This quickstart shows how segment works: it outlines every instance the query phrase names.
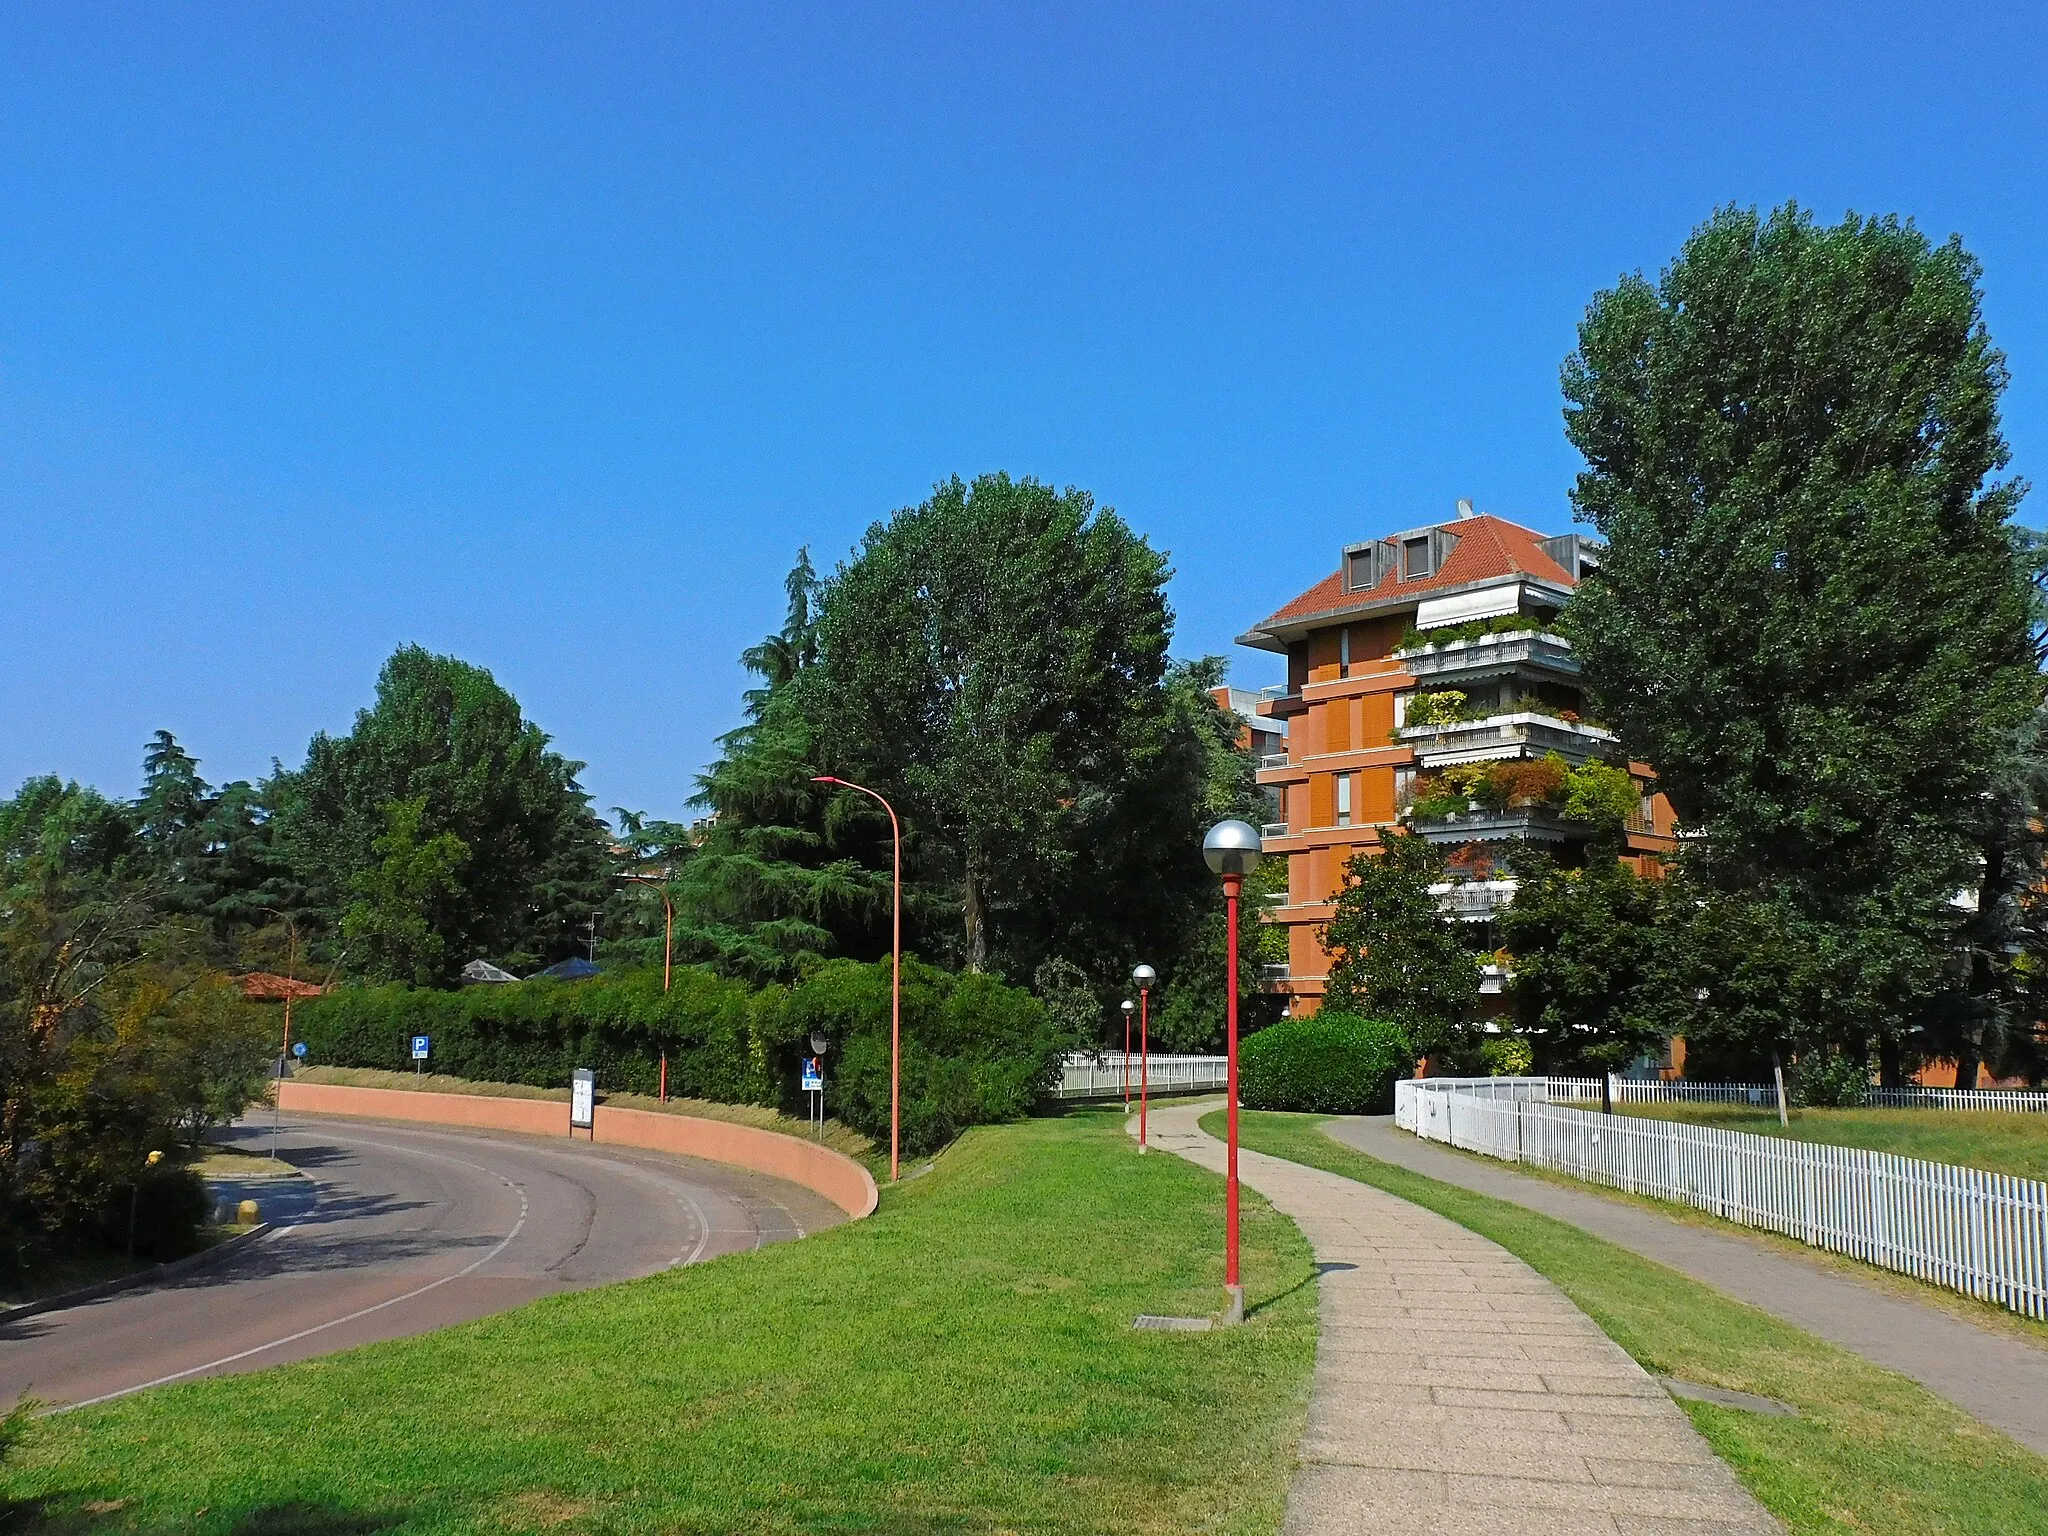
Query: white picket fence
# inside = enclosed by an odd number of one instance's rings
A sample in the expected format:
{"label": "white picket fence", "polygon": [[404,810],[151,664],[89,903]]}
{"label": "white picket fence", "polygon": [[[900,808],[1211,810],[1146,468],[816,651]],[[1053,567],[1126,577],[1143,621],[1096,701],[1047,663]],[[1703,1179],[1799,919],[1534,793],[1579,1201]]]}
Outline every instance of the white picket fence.
{"label": "white picket fence", "polygon": [[[1084,1052],[1068,1055],[1060,1080],[1052,1090],[1052,1096],[1061,1099],[1102,1099],[1122,1097],[1128,1070],[1129,1093],[1138,1096],[1142,1066],[1139,1053],[1105,1052]],[[1151,1096],[1221,1090],[1226,1086],[1227,1058],[1222,1056],[1151,1053],[1146,1074]]]}
{"label": "white picket fence", "polygon": [[1972,1295],[2036,1318],[2048,1317],[2048,1183],[1860,1149],[1809,1143],[1632,1116],[1609,1116],[1552,1102],[1554,1097],[1579,1097],[1580,1082],[1531,1079],[1407,1079],[1396,1084],[1395,1123],[1421,1137],[1509,1161],[1530,1163],[1639,1195],[1677,1202]]}
{"label": "white picket fence", "polygon": [[[1940,1109],[1944,1110],[2048,1113],[2048,1090],[1977,1089],[1967,1090],[1912,1087],[1896,1089],[1870,1088],[1866,1102],[1872,1107]],[[1775,1086],[1767,1083],[1728,1083],[1650,1080],[1617,1077],[1613,1080],[1613,1098],[1616,1103],[1681,1102],[1775,1105]],[[1554,1077],[1549,1079],[1552,1102],[1600,1102],[1600,1079],[1593,1077]]]}

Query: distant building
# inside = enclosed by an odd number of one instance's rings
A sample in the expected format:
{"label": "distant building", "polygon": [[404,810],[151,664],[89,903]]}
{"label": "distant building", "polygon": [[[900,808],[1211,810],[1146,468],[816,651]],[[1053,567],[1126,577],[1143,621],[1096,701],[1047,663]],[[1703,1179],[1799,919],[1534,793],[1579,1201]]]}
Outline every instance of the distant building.
{"label": "distant building", "polygon": [[[1507,842],[1523,839],[1546,845],[1567,861],[1582,853],[1587,833],[1536,792],[1552,754],[1568,765],[1621,760],[1617,739],[1588,716],[1579,665],[1569,643],[1548,628],[1583,576],[1598,566],[1598,547],[1575,533],[1549,537],[1459,503],[1456,518],[1340,547],[1337,569],[1239,638],[1239,643],[1287,657],[1287,683],[1262,693],[1256,713],[1284,731],[1284,747],[1262,753],[1259,781],[1277,793],[1274,821],[1263,829],[1266,849],[1289,860],[1287,901],[1265,915],[1289,930],[1289,963],[1275,983],[1297,999],[1295,1011],[1312,1011],[1322,996],[1330,962],[1318,939],[1351,856],[1378,848],[1382,829],[1403,825],[1451,848],[1453,879],[1438,891],[1445,908],[1469,922],[1491,925],[1512,899],[1515,884],[1498,862]],[[1646,764],[1627,763],[1641,795],[1627,832],[1628,856],[1648,874],[1675,848],[1671,810]],[[1445,770],[1514,763],[1528,769],[1493,772],[1488,783],[1510,788],[1495,804],[1451,794]],[[1496,969],[1484,984],[1497,994],[1502,979]]]}
{"label": "distant building", "polygon": [[[1262,766],[1274,762],[1285,762],[1287,752],[1287,726],[1285,721],[1259,713],[1260,694],[1248,690],[1224,686],[1209,690],[1220,708],[1239,717],[1244,724],[1239,736],[1239,746],[1251,754],[1255,763]],[[1277,817],[1280,811],[1280,791],[1269,786],[1266,790],[1270,814]]]}

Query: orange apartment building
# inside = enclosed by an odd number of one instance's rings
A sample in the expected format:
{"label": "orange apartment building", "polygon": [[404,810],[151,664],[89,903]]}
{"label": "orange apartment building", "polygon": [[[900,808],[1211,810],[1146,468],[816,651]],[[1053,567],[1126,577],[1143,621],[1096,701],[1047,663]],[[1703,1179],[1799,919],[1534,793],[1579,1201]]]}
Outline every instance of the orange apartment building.
{"label": "orange apartment building", "polygon": [[[1329,962],[1318,938],[1352,855],[1378,847],[1382,830],[1401,824],[1453,849],[1451,880],[1437,890],[1447,910],[1474,924],[1491,924],[1516,889],[1497,857],[1516,838],[1547,846],[1566,862],[1582,854],[1587,832],[1542,801],[1444,811],[1440,795],[1419,819],[1412,810],[1450,766],[1562,760],[1620,762],[1617,739],[1587,717],[1579,665],[1568,642],[1547,628],[1584,575],[1598,566],[1598,546],[1574,534],[1546,536],[1460,503],[1456,518],[1341,548],[1337,570],[1238,638],[1240,644],[1286,656],[1288,682],[1261,695],[1256,714],[1286,727],[1285,744],[1261,754],[1258,778],[1277,799],[1273,822],[1262,829],[1266,851],[1288,861],[1287,892],[1264,916],[1288,929],[1290,961],[1271,982],[1291,996],[1290,1011],[1311,1013],[1321,999]],[[1645,764],[1628,763],[1642,796],[1627,833],[1628,854],[1647,874],[1675,847],[1671,810]],[[1408,722],[1416,697],[1451,689],[1465,695],[1455,720],[1441,720],[1443,699],[1416,711],[1431,723]],[[1430,635],[1489,620],[1489,635],[1431,641]],[[1502,978],[1489,966],[1485,988],[1498,993]]]}

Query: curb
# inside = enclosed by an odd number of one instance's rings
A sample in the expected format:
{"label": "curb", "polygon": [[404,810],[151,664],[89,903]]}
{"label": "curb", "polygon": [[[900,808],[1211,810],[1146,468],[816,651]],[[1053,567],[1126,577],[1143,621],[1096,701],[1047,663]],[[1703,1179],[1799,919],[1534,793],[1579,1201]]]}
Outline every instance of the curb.
{"label": "curb", "polygon": [[273,1230],[273,1223],[263,1222],[197,1253],[134,1273],[21,1304],[0,1312],[0,1329],[19,1318],[62,1309],[203,1268],[231,1251],[247,1245]]}

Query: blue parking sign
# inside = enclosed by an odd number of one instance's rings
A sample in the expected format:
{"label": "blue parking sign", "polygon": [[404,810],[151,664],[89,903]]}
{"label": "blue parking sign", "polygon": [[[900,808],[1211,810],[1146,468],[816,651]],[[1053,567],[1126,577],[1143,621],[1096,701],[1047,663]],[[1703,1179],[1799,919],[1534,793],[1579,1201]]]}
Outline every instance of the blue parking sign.
{"label": "blue parking sign", "polygon": [[411,1036],[411,1058],[417,1061],[423,1061],[429,1058],[430,1044],[430,1037],[425,1035]]}

